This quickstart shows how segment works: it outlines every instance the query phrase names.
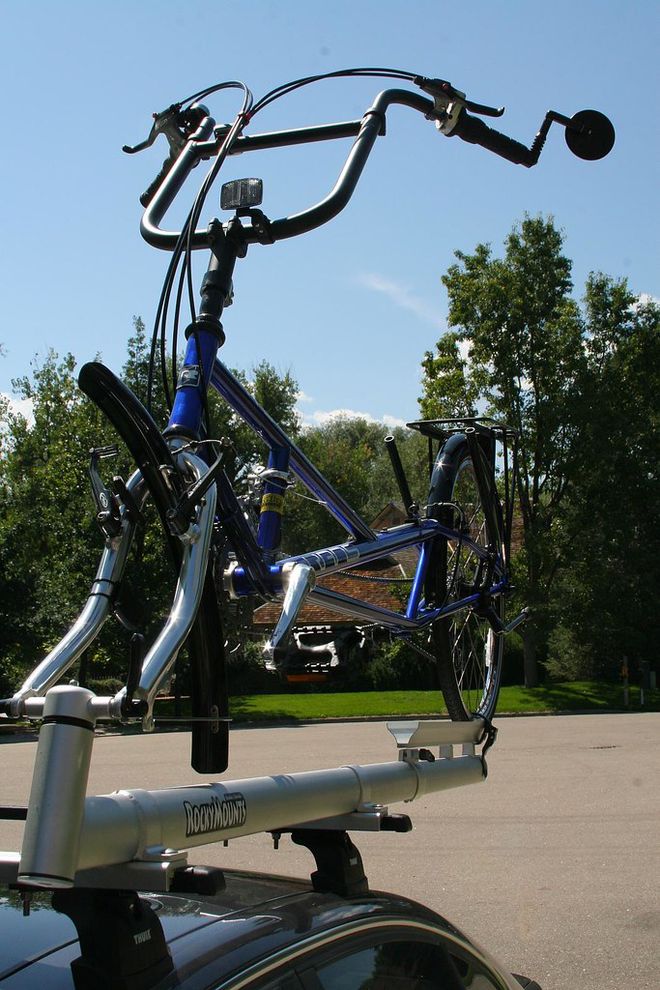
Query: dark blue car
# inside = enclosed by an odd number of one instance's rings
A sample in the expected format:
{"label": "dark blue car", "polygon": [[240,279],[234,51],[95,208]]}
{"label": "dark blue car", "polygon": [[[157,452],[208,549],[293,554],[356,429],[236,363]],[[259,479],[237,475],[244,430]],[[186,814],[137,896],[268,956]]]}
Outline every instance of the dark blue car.
{"label": "dark blue car", "polygon": [[538,988],[536,983],[506,973],[497,963],[443,918],[417,903],[392,894],[365,891],[345,896],[315,890],[312,883],[261,874],[197,869],[182,886],[210,891],[148,895],[122,891],[76,890],[35,893],[26,908],[16,892],[0,888],[0,987],[4,990],[159,990],[178,987],[188,990],[240,990],[416,990],[514,990]]}

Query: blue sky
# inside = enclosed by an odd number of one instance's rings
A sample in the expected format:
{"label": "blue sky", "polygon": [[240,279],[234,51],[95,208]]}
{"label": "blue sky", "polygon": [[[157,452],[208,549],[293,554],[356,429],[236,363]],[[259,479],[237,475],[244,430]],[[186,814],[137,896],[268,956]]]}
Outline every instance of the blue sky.
{"label": "blue sky", "polygon": [[[660,297],[658,253],[658,5],[652,0],[570,2],[402,0],[305,0],[115,0],[111,3],[33,0],[0,0],[0,90],[3,96],[4,149],[0,162],[0,226],[4,247],[0,276],[0,392],[11,393],[11,378],[26,373],[35,355],[71,351],[81,363],[99,353],[112,368],[121,367],[134,313],[151,324],[168,257],[140,240],[138,197],[161,166],[165,145],[129,158],[120,149],[147,136],[151,113],[200,88],[223,79],[243,79],[258,97],[279,83],[314,72],[364,65],[389,66],[449,79],[476,101],[508,107],[500,129],[529,145],[548,107],[567,114],[592,106],[610,115],[618,132],[615,150],[601,163],[584,163],[569,154],[560,128],[553,127],[541,162],[532,171],[511,165],[475,147],[442,137],[418,114],[398,107],[389,115],[387,137],[378,141],[354,198],[336,221],[308,235],[270,247],[255,246],[236,270],[236,304],[224,314],[227,340],[222,356],[229,365],[247,370],[264,357],[281,370],[291,369],[302,390],[300,409],[311,423],[338,409],[358,411],[389,422],[416,417],[420,360],[446,327],[446,297],[440,280],[456,249],[471,250],[479,240],[499,245],[524,212],[552,214],[565,233],[578,296],[590,269],[628,278],[633,291]],[[276,219],[320,200],[333,184],[349,145],[337,142],[302,149],[282,150],[232,160],[224,178],[259,174],[264,180],[264,212]],[[322,83],[276,103],[255,121],[253,131],[358,118],[385,84],[371,79]],[[232,119],[238,105],[231,94],[210,104],[217,120]],[[210,196],[204,220],[216,213],[217,196]],[[189,205],[202,172],[198,169],[185,201]]]}

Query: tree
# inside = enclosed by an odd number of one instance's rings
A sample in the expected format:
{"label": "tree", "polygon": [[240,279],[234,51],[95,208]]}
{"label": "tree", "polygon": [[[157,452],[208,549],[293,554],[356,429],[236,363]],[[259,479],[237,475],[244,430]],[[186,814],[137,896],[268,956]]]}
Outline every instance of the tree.
{"label": "tree", "polygon": [[0,623],[0,653],[13,665],[34,666],[65,630],[87,595],[91,564],[98,545],[86,472],[90,448],[103,433],[100,415],[79,393],[74,376],[75,361],[70,354],[61,360],[51,351],[42,365],[34,365],[32,374],[13,382],[20,397],[32,401],[33,424],[4,408],[0,425],[5,447],[0,468],[0,557],[2,616]]}
{"label": "tree", "polygon": [[[339,417],[320,426],[307,429],[300,438],[300,447],[332,485],[369,524],[389,501],[400,502],[400,496],[384,442],[385,435],[394,434],[413,496],[424,507],[428,491],[428,464],[425,442],[419,434],[399,428],[388,430],[384,425],[358,417]],[[340,543],[347,539],[346,531],[323,506],[310,499],[304,487],[298,484],[287,496],[284,532],[284,548],[289,554]]]}
{"label": "tree", "polygon": [[574,676],[616,672],[622,655],[649,660],[659,625],[646,603],[659,589],[657,532],[660,510],[658,491],[660,363],[659,309],[653,302],[639,303],[624,281],[593,273],[588,280],[582,309],[571,297],[571,262],[562,254],[562,237],[550,219],[528,217],[507,237],[503,259],[494,258],[488,245],[478,245],[472,255],[460,252],[443,279],[449,295],[449,324],[457,329],[445,335],[424,359],[422,409],[425,416],[465,415],[479,410],[506,421],[519,432],[520,455],[517,476],[525,545],[513,564],[521,598],[532,606],[533,620],[522,627],[526,684],[536,684],[538,655],[544,651],[552,674]]}
{"label": "tree", "polygon": [[[547,624],[547,597],[559,562],[552,531],[566,493],[572,441],[576,435],[575,389],[584,360],[580,312],[571,297],[571,263],[562,253],[562,236],[550,219],[528,217],[508,235],[504,258],[494,258],[489,246],[480,243],[472,255],[456,251],[457,261],[442,278],[449,295],[449,325],[459,329],[438,342],[436,352],[424,355],[422,410],[426,416],[458,415],[481,409],[517,429],[520,440],[517,480],[525,541],[519,582],[534,617],[522,627],[526,685],[538,684],[538,647]],[[450,362],[459,355],[456,367]]]}
{"label": "tree", "polygon": [[578,400],[581,406],[579,442],[575,443],[571,482],[557,529],[557,542],[563,563],[550,599],[556,622],[549,642],[549,667],[555,672],[586,676],[617,675],[624,655],[632,668],[656,656],[660,622],[657,610],[648,606],[660,595],[660,490],[659,486],[660,440],[660,307],[651,301],[640,303],[623,280],[614,280],[601,274],[589,276],[585,297],[585,360]]}
{"label": "tree", "polygon": [[144,405],[147,401],[150,358],[146,335],[146,330],[144,322],[140,316],[133,316],[133,323],[134,332],[127,341],[127,357],[123,367],[122,376],[124,382],[134,393]]}

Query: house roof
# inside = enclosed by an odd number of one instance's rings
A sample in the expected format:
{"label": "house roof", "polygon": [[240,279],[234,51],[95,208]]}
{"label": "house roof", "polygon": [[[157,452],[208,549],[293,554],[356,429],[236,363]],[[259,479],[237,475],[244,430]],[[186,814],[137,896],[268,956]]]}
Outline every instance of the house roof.
{"label": "house roof", "polygon": [[[348,596],[358,598],[364,602],[397,611],[401,611],[401,602],[394,590],[394,582],[404,577],[401,567],[397,566],[378,571],[364,570],[349,572],[336,572],[320,579],[317,585]],[[297,618],[296,627],[319,625],[340,626],[365,624],[346,615],[332,610],[322,605],[308,601],[303,606]],[[255,610],[253,617],[253,627],[258,629],[272,626],[278,621],[282,609],[281,602],[270,602]],[[407,585],[402,586],[405,591]]]}
{"label": "house roof", "polygon": [[[401,611],[401,601],[396,592],[396,582],[413,574],[417,563],[418,555],[414,547],[392,555],[397,562],[394,566],[386,568],[355,568],[349,571],[341,571],[319,578],[317,585],[348,596],[358,598],[364,602],[395,611]],[[307,601],[303,606],[296,621],[296,628],[319,625],[339,627],[366,624],[316,603]],[[393,502],[388,502],[370,525],[375,530],[383,530],[405,522],[406,515],[402,507]],[[255,610],[253,617],[253,627],[258,630],[274,626],[281,614],[281,602],[270,602]],[[405,593],[408,587],[404,584],[399,586]]]}

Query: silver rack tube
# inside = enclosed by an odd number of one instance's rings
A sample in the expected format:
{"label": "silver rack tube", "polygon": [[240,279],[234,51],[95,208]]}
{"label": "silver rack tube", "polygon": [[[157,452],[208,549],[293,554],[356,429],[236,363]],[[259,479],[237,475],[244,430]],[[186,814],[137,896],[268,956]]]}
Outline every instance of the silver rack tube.
{"label": "silver rack tube", "polygon": [[[339,768],[152,791],[133,790],[86,798],[81,833],[68,827],[80,807],[82,798],[75,774],[69,774],[72,787],[68,812],[57,799],[47,807],[56,817],[34,816],[34,832],[26,835],[20,860],[12,853],[0,853],[0,879],[36,887],[73,886],[128,886],[142,890],[168,889],[168,866],[186,864],[182,850],[261,832],[277,832],[302,825],[325,827],[332,817],[364,813],[367,800],[377,806],[412,800],[427,794],[484,781],[483,761],[477,756],[462,756],[452,759],[412,762],[403,761]],[[45,726],[58,732],[57,747],[45,739],[51,754],[68,760],[71,754],[67,748],[85,743],[58,737],[69,726]]]}
{"label": "silver rack tube", "polygon": [[[176,858],[180,863],[182,850],[264,831],[281,831],[303,823],[307,826],[339,816],[369,813],[375,808],[402,801],[408,802],[427,794],[482,781],[486,772],[483,758],[472,751],[456,758],[452,753],[433,761],[421,760],[417,751],[400,749],[402,742],[416,743],[421,728],[416,724],[394,726],[400,752],[398,761],[287,774],[157,790],[129,790],[93,797],[85,797],[96,719],[107,710],[108,699],[99,699],[83,688],[63,684],[50,690],[46,696],[20,862],[12,855],[0,854],[0,877],[18,878],[18,883],[36,887],[63,887],[85,882],[85,870],[105,871],[101,885],[113,886],[131,869],[150,864],[166,864]],[[444,727],[435,722],[429,739],[441,739],[450,746],[467,738],[462,722],[456,733],[451,722]],[[471,738],[477,740],[481,725],[472,727]]]}
{"label": "silver rack tube", "polygon": [[86,799],[78,865],[80,870],[161,858],[168,850],[179,850],[265,831],[273,831],[357,811],[364,805],[366,794],[370,803],[385,804],[413,800],[426,794],[484,780],[484,768],[479,756],[462,756],[457,758],[415,763],[400,761],[363,766],[355,766],[152,791],[130,790]]}
{"label": "silver rack tube", "polygon": [[85,809],[85,797],[94,736],[95,718],[93,712],[94,694],[82,688],[64,685],[53,688],[46,696],[43,711],[44,722],[40,731],[18,873],[18,882],[40,887],[69,887],[73,884],[79,858],[79,845]]}

